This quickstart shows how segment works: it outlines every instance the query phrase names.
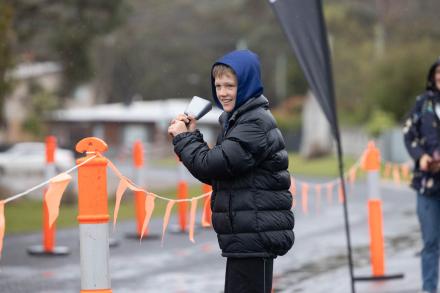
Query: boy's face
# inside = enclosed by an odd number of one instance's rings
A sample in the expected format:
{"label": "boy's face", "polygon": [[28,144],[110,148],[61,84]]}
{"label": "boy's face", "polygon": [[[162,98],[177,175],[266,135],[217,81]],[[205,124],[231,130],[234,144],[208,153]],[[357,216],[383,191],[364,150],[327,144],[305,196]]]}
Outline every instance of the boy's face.
{"label": "boy's face", "polygon": [[217,96],[219,100],[222,105],[225,112],[232,112],[234,108],[236,103],[237,91],[237,80],[234,74],[229,73],[225,73],[221,75],[216,77],[214,82]]}

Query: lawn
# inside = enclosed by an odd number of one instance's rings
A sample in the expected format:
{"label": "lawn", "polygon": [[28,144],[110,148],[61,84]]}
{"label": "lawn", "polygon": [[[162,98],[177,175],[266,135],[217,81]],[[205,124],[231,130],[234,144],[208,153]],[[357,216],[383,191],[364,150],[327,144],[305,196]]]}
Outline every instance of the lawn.
{"label": "lawn", "polygon": [[[42,229],[42,202],[34,200],[24,199],[8,203],[5,207],[6,234],[10,234],[37,231]],[[68,204],[62,203],[60,207],[60,212],[56,224],[58,228],[74,227],[78,225],[76,218],[78,214],[76,204]],[[135,214],[134,207],[133,196],[130,195],[131,191],[127,190],[122,200],[118,215],[118,221],[130,219],[133,219]],[[158,198],[155,202],[155,207],[153,217],[163,217],[167,202]],[[165,190],[153,191],[164,197],[172,198],[176,198],[176,188],[171,188]],[[189,187],[189,192],[190,196],[197,196],[202,194],[201,185],[197,185]],[[109,202],[109,213],[112,220],[115,201],[112,198]],[[198,208],[203,207],[203,202],[199,201]],[[177,204],[173,208],[173,212],[177,211]]]}
{"label": "lawn", "polygon": [[[289,170],[293,176],[299,176],[322,177],[339,177],[338,161],[336,156],[330,156],[313,159],[308,160],[301,157],[300,155],[291,153],[289,156]],[[357,160],[357,158],[345,156],[343,162],[344,160],[344,170],[346,171],[350,169],[350,167],[354,165]]]}

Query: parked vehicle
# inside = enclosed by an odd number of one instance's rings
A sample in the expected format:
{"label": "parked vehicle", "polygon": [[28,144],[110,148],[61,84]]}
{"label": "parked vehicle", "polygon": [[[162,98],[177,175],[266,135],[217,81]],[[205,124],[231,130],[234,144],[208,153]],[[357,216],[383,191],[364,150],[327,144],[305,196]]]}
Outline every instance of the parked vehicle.
{"label": "parked vehicle", "polygon": [[[46,163],[46,153],[45,144],[40,142],[24,142],[15,144],[5,151],[0,153],[0,177],[35,177],[44,178]],[[57,148],[55,152],[55,169],[56,173],[60,173],[74,166],[75,162],[73,151],[66,149]]]}

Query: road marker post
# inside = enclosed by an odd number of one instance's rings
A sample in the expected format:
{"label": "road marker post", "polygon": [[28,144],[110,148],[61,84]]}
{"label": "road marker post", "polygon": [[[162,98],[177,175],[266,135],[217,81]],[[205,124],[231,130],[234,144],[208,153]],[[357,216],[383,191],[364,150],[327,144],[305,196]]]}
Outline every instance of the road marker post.
{"label": "road marker post", "polygon": [[382,201],[380,195],[380,167],[381,161],[379,149],[375,146],[374,142],[370,141],[364,154],[362,163],[362,167],[367,173],[368,212],[368,218],[370,238],[370,253],[372,276],[362,277],[356,277],[355,281],[373,281],[403,278],[404,274],[385,275],[385,265],[383,228]]}
{"label": "road marker post", "polygon": [[107,144],[103,141],[94,137],[89,137],[83,139],[77,143],[76,148],[77,152],[86,154],[86,156],[77,160],[78,165],[94,156],[98,154],[98,156],[78,168],[78,217],[80,236],[81,289],[80,293],[111,293],[109,262],[109,221],[107,183],[107,159],[99,155],[108,149]]}
{"label": "road marker post", "polygon": [[[46,195],[47,189],[44,189],[43,194],[42,208],[43,212],[42,219],[42,245],[36,245],[32,246],[27,249],[28,254],[42,256],[42,255],[53,256],[61,256],[69,254],[70,252],[69,248],[65,246],[55,246],[56,240],[56,221],[51,227],[49,224],[49,215],[47,203],[46,199]],[[46,164],[45,169],[45,179],[49,179],[57,175],[56,173],[55,156],[57,145],[57,141],[55,136],[47,136],[45,142],[46,147],[45,150],[45,160]]]}

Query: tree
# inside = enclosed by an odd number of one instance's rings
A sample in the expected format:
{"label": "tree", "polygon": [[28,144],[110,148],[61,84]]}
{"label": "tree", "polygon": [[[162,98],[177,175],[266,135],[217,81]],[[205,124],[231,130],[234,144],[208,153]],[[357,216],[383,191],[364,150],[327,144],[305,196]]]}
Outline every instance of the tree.
{"label": "tree", "polygon": [[[292,95],[297,87],[304,82],[298,78],[302,76],[288,46],[287,42],[267,1],[244,0],[220,1],[192,0],[178,1],[130,0],[131,13],[126,23],[109,38],[104,39],[98,44],[95,62],[103,65],[98,68],[97,79],[100,94],[112,102],[131,99],[132,95],[139,94],[145,99],[155,99],[175,97],[189,97],[193,95],[211,97],[210,80],[210,66],[219,56],[240,46],[245,46],[259,54],[263,69],[262,76],[265,87],[265,92],[271,99],[272,104],[285,98],[282,91],[275,90],[277,82],[275,71],[278,65],[273,61],[286,54],[288,62],[287,70],[289,77],[295,77],[296,84],[287,83],[287,95]],[[304,88],[297,88],[304,93]]]}
{"label": "tree", "polygon": [[99,36],[109,32],[123,21],[123,11],[122,0],[61,0],[57,1],[47,0],[37,0],[33,1],[21,0],[15,0],[10,3],[14,15],[12,29],[16,36],[16,40],[12,45],[16,54],[30,53],[38,60],[58,60],[64,68],[64,79],[63,94],[67,95],[78,84],[90,79],[92,72],[89,51],[94,40]]}
{"label": "tree", "polygon": [[7,79],[6,74],[8,70],[12,65],[10,44],[11,34],[12,12],[12,7],[10,2],[5,0],[0,0],[0,124],[3,124],[3,110],[4,98],[10,88],[10,84]]}

